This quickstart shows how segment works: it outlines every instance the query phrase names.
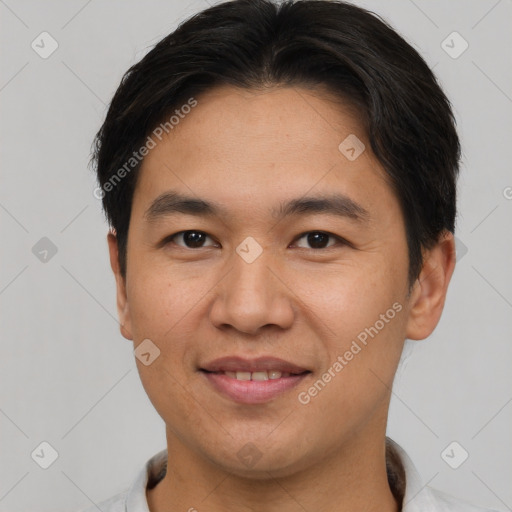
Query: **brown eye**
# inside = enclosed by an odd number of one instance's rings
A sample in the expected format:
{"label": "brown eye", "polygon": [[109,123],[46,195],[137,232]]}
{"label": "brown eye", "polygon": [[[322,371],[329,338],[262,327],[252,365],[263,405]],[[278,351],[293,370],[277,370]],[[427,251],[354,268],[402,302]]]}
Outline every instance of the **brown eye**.
{"label": "brown eye", "polygon": [[[328,233],[319,231],[314,231],[303,234],[298,240],[299,241],[304,239],[308,245],[304,246],[298,244],[298,246],[304,248],[317,249],[321,249],[329,247],[335,245],[336,241],[341,241],[340,238]],[[331,238],[332,243],[329,242]]]}
{"label": "brown eye", "polygon": [[[205,241],[208,239],[213,240],[206,233],[199,231],[189,230],[177,233],[173,235],[168,240],[169,242],[172,241],[178,245],[183,246],[187,248],[199,248],[204,247]],[[179,243],[180,240],[183,243]]]}

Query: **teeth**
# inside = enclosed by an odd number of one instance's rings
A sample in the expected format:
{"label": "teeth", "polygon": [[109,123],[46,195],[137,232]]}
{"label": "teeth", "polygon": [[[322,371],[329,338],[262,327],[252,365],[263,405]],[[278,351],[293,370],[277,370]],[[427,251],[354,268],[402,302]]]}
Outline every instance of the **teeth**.
{"label": "teeth", "polygon": [[253,372],[239,371],[235,372],[231,371],[222,372],[227,376],[234,379],[246,381],[252,380],[255,381],[262,381],[278,379],[278,378],[291,376],[289,373],[272,370],[273,371],[261,371]]}
{"label": "teeth", "polygon": [[256,380],[261,381],[268,380],[269,378],[267,371],[259,371],[257,372],[253,372],[251,375],[251,380]]}

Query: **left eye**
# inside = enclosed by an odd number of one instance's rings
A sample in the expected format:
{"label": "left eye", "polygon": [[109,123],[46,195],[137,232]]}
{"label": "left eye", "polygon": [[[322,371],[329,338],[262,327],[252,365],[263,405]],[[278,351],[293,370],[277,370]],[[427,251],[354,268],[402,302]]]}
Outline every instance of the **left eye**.
{"label": "left eye", "polygon": [[[200,248],[205,246],[204,243],[206,239],[213,240],[206,233],[199,231],[190,230],[177,233],[168,238],[166,242],[173,242],[177,245],[183,246],[189,248]],[[180,239],[183,243],[181,244],[175,241]]]}
{"label": "left eye", "polygon": [[[335,245],[335,241],[342,242],[344,241],[336,236],[329,233],[318,231],[313,231],[304,234],[300,236],[297,240],[299,241],[304,239],[310,247],[298,245],[300,247],[304,248],[321,249]],[[333,243],[329,243],[329,238]]]}

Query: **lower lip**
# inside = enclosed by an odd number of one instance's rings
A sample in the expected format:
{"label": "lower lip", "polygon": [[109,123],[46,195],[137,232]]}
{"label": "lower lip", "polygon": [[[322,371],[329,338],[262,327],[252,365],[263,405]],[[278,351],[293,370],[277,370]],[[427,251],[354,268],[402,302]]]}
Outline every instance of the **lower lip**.
{"label": "lower lip", "polygon": [[232,378],[220,373],[212,373],[200,371],[217,391],[238,403],[249,404],[257,404],[269,401],[298,385],[309,373],[260,381],[255,380],[245,381]]}

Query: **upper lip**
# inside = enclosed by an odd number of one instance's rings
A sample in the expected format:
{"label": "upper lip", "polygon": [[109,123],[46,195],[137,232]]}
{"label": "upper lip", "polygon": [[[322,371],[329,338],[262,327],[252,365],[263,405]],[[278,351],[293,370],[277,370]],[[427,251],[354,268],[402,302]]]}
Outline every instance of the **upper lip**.
{"label": "upper lip", "polygon": [[279,358],[271,357],[261,357],[250,359],[234,356],[216,359],[200,367],[201,370],[205,370],[209,372],[238,371],[252,372],[265,371],[279,371],[283,373],[301,374],[310,371],[305,368]]}

